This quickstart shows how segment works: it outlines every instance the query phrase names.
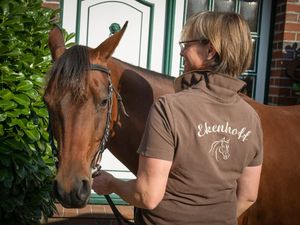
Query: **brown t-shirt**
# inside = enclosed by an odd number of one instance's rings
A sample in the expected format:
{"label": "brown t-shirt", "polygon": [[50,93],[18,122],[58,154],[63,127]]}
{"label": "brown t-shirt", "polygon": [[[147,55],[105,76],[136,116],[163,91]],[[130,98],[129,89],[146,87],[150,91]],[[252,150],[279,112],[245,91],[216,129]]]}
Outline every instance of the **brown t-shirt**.
{"label": "brown t-shirt", "polygon": [[229,77],[215,74],[208,76],[205,80],[203,75],[196,74],[187,77],[186,83],[195,83],[188,88],[174,94],[166,95],[158,99],[152,107],[149,114],[144,135],[139,148],[138,153],[144,156],[172,161],[172,166],[170,171],[165,194],[160,204],[153,210],[138,209],[135,218],[136,224],[174,225],[172,224],[184,225],[188,224],[193,225],[236,225],[236,194],[237,180],[246,166],[256,166],[262,164],[263,152],[262,133],[260,120],[255,110],[236,93],[245,85],[242,81]]}

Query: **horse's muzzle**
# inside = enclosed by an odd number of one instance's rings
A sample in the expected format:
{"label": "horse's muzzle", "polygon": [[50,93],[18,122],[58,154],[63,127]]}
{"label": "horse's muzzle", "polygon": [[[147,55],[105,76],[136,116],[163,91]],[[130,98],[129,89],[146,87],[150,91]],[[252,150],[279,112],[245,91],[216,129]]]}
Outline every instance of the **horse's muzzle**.
{"label": "horse's muzzle", "polygon": [[67,193],[62,186],[61,186],[57,180],[55,180],[53,185],[54,195],[57,200],[61,203],[63,207],[68,208],[81,208],[85,206],[86,205],[90,195],[91,189],[91,188],[90,184],[88,180],[81,180],[74,183],[71,190]]}

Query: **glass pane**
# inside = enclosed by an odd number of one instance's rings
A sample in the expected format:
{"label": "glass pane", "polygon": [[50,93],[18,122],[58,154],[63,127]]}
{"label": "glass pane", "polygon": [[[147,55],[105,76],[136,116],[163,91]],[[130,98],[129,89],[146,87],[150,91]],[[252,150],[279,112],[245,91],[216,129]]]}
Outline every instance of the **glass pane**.
{"label": "glass pane", "polygon": [[241,2],[240,9],[240,13],[245,19],[248,22],[251,32],[255,32],[257,31],[258,13],[259,0],[242,0]]}
{"label": "glass pane", "polygon": [[234,0],[215,0],[214,5],[214,11],[233,12],[234,10]]}
{"label": "glass pane", "polygon": [[257,50],[256,52],[257,43],[257,39],[252,39],[253,49],[252,56],[252,60],[250,66],[248,70],[251,71],[255,71],[256,54]]}
{"label": "glass pane", "polygon": [[244,81],[244,83],[245,81],[247,85],[243,90],[242,88],[242,93],[247,95],[252,98],[254,97],[254,95],[255,81],[256,77],[251,75],[244,75],[246,76],[241,76],[240,79]]}
{"label": "glass pane", "polygon": [[188,18],[194,14],[201,11],[205,11],[208,10],[208,0],[189,0],[187,4],[187,18]]}

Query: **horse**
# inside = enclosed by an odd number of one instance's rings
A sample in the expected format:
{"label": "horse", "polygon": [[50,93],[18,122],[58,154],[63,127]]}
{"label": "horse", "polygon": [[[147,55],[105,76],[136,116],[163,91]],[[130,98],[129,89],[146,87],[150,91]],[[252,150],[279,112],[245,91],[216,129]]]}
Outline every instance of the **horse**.
{"label": "horse", "polygon": [[[57,172],[53,187],[55,196],[64,207],[80,208],[87,204],[91,191],[92,175],[100,169],[99,165],[102,153],[105,147],[128,168],[136,176],[138,165],[138,157],[137,150],[144,131],[148,113],[152,104],[159,96],[174,92],[173,84],[174,78],[126,63],[112,56],[126,29],[127,22],[121,30],[108,38],[96,48],[76,45],[66,50],[63,36],[59,28],[52,29],[49,34],[49,46],[54,63],[49,73],[44,95],[44,100],[49,112],[49,124],[58,148],[58,159]],[[256,203],[239,218],[239,225],[294,225],[299,224],[300,200],[299,192],[300,188],[300,167],[298,161],[300,157],[300,139],[299,135],[300,121],[300,106],[269,106],[258,103],[245,95],[241,96],[256,110],[261,120],[264,136],[264,160],[258,197]]]}

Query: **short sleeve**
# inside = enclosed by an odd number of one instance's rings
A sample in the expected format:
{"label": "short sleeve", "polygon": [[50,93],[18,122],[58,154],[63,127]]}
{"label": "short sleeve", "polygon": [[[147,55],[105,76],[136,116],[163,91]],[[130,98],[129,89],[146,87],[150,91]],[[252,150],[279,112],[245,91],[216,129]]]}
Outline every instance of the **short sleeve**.
{"label": "short sleeve", "polygon": [[255,139],[256,140],[254,144],[254,156],[251,160],[248,166],[258,166],[262,164],[263,162],[263,133],[262,129],[261,122],[258,116],[257,117],[256,126]]}
{"label": "short sleeve", "polygon": [[152,106],[149,113],[144,133],[139,148],[137,152],[141,155],[165,160],[172,161],[174,156],[174,145],[173,124],[173,119],[171,111],[166,98],[160,97]]}

